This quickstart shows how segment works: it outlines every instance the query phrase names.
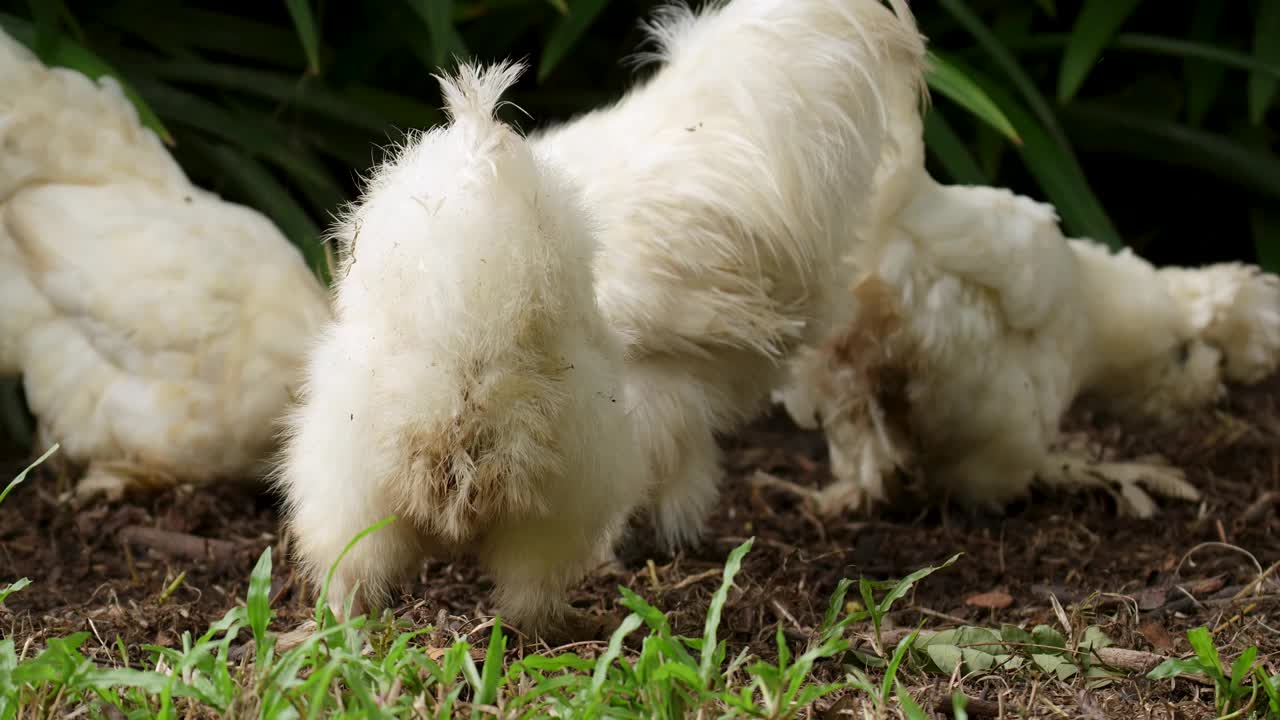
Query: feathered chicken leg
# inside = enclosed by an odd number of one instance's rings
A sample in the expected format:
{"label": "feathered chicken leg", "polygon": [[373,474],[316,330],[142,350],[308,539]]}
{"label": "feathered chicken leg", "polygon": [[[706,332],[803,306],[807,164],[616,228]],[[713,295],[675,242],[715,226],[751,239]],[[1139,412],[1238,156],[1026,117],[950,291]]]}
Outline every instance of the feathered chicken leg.
{"label": "feathered chicken leg", "polygon": [[1059,446],[1047,456],[1036,476],[1038,482],[1047,488],[1079,491],[1101,489],[1116,499],[1118,515],[1145,518],[1152,517],[1159,509],[1148,492],[1164,497],[1192,501],[1200,499],[1200,492],[1186,481],[1183,470],[1171,466],[1160,456],[1146,456],[1129,461],[1110,461],[1099,458],[1086,444],[1076,441]]}

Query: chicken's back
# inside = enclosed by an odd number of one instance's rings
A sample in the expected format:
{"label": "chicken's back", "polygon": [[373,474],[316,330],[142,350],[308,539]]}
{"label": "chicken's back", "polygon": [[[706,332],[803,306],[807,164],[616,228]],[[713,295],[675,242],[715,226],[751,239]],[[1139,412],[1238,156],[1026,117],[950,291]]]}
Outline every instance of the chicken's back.
{"label": "chicken's back", "polygon": [[184,198],[172,198],[143,183],[127,182],[90,185],[41,184],[15,193],[0,210],[0,219],[18,263],[17,284],[32,290],[46,314],[17,336],[15,350],[33,412],[73,459],[118,458],[144,463],[154,470],[197,481],[250,471],[273,445],[273,423],[296,388],[304,351],[328,315],[326,294],[295,247],[263,215],[193,188]]}
{"label": "chicken's back", "polygon": [[25,185],[42,182],[95,184],[130,178],[160,187],[182,188],[189,184],[183,172],[154,133],[139,122],[137,112],[115,79],[106,75],[96,82],[82,73],[66,68],[44,66],[31,52],[11,37],[0,30],[0,166],[0,202]]}
{"label": "chicken's back", "polygon": [[812,330],[809,323],[826,297],[851,219],[865,210],[872,177],[886,134],[885,88],[899,83],[917,87],[924,45],[904,4],[898,16],[875,0],[736,0],[695,14],[680,5],[666,8],[649,27],[660,69],[615,104],[540,134],[534,140],[581,182],[587,202],[602,223],[604,247],[599,283],[602,308],[646,351],[706,352],[725,347],[750,349],[776,357]]}

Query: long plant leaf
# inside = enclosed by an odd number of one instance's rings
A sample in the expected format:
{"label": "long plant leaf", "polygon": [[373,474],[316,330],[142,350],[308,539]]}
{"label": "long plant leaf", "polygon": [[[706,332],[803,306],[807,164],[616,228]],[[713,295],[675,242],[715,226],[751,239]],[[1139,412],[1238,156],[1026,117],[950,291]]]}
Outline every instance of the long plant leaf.
{"label": "long plant leaf", "polygon": [[924,136],[927,150],[940,162],[950,177],[951,181],[957,184],[980,185],[990,185],[990,179],[982,170],[968,148],[942,114],[934,107],[924,117]]}
{"label": "long plant leaf", "polygon": [[420,17],[427,27],[431,42],[432,57],[435,67],[445,68],[453,57],[464,58],[467,54],[466,45],[453,24],[454,8],[454,0],[406,0],[411,9]]}
{"label": "long plant leaf", "polygon": [[[1268,65],[1280,64],[1280,0],[1261,0],[1259,9],[1254,19],[1254,56],[1260,63]],[[1255,125],[1261,124],[1275,96],[1278,85],[1277,79],[1273,76],[1264,75],[1255,71],[1250,77],[1248,83],[1248,99],[1250,120]]]}
{"label": "long plant leaf", "polygon": [[1058,101],[1064,105],[1073,98],[1096,63],[1109,42],[1132,13],[1136,10],[1141,0],[1086,0],[1074,24],[1060,67],[1058,83]]}
{"label": "long plant leaf", "polygon": [[1111,220],[1091,188],[1069,145],[1065,145],[1052,135],[1052,131],[1040,122],[1040,118],[1028,109],[1001,84],[972,68],[964,67],[966,74],[987,93],[1005,113],[1023,141],[1019,150],[1023,161],[1049,199],[1055,206],[1067,230],[1076,236],[1086,236],[1115,248],[1123,247],[1123,241]]}
{"label": "long plant leaf", "polygon": [[544,81],[559,64],[595,20],[608,3],[608,0],[573,0],[568,5],[568,13],[558,20],[548,37],[543,50],[537,73],[538,83]]}
{"label": "long plant leaf", "polygon": [[976,116],[1016,144],[1021,142],[1016,131],[999,107],[953,63],[944,56],[931,51],[928,55],[929,68],[926,78],[930,88],[947,97]]}
{"label": "long plant leaf", "polygon": [[319,41],[317,29],[314,17],[312,13],[309,0],[286,0],[286,4],[300,41],[307,59],[308,71],[311,75],[318,75],[320,71],[319,50]]}

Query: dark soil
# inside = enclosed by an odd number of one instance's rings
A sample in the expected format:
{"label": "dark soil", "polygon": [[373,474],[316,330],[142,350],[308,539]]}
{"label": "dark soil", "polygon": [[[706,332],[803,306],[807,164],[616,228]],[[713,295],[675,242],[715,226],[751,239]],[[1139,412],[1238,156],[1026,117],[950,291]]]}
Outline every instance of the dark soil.
{"label": "dark soil", "polygon": [[[1254,644],[1271,673],[1280,672],[1280,578],[1276,572],[1250,589],[1263,570],[1280,561],[1280,410],[1280,381],[1237,393],[1223,408],[1203,414],[1176,433],[1137,435],[1078,417],[1072,422],[1130,458],[1156,450],[1181,467],[1206,496],[1199,505],[1162,500],[1163,513],[1151,520],[1119,519],[1107,495],[1035,495],[998,518],[973,517],[948,508],[900,508],[823,525],[786,493],[753,487],[747,479],[758,470],[806,483],[826,482],[825,447],[819,434],[797,431],[782,414],[764,419],[725,444],[730,476],[711,537],[700,549],[671,558],[646,549],[642,530],[624,556],[626,574],[593,578],[573,594],[575,605],[616,613],[617,585],[627,585],[670,614],[677,631],[698,635],[726,553],[749,536],[757,538],[728,603],[722,635],[768,658],[778,625],[798,644],[809,638],[840,578],[897,578],[963,551],[960,561],[919,583],[888,618],[887,627],[913,626],[923,619],[929,627],[1047,623],[1061,628],[1049,596],[1058,598],[1075,630],[1099,623],[1118,646],[1165,655],[1186,654],[1185,630],[1207,624],[1228,657]],[[0,630],[29,655],[49,638],[88,629],[100,654],[120,636],[127,646],[177,644],[183,630],[198,634],[245,596],[249,571],[265,546],[275,545],[273,599],[279,629],[289,629],[311,614],[311,593],[289,569],[273,497],[233,488],[179,489],[121,504],[72,509],[58,500],[54,470],[38,471],[0,507],[0,582],[27,576],[34,584],[0,606]],[[1212,713],[1212,691],[1187,680],[1156,682],[1135,677],[1088,691],[1080,682],[1056,683],[1024,670],[959,678],[907,674],[906,681],[925,702],[942,701],[957,684],[978,701],[970,716],[1004,712],[1009,716],[1108,717],[1141,712],[1143,717],[1203,717]],[[441,633],[465,634],[487,619],[489,585],[470,562],[432,561],[403,596],[397,613],[413,623],[441,626]],[[193,550],[137,529],[157,529],[216,541]],[[977,607],[966,600],[992,591],[1007,594],[1013,603],[1002,610]],[[832,662],[820,673],[838,678],[842,670]]]}

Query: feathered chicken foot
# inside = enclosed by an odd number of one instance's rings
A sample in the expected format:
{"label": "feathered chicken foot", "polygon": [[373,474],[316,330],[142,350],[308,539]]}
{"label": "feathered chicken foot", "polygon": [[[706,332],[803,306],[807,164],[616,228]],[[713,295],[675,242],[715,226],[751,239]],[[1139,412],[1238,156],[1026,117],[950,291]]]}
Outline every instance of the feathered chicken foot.
{"label": "feathered chicken foot", "polygon": [[773,488],[798,497],[809,506],[819,518],[828,519],[847,512],[855,511],[866,505],[868,493],[854,482],[837,479],[826,487],[816,488],[786,480],[762,471],[757,470],[750,480],[752,486]]}
{"label": "feathered chicken foot", "polygon": [[75,487],[74,493],[76,501],[83,501],[101,495],[111,502],[119,501],[127,494],[137,491],[154,491],[169,488],[177,484],[177,479],[171,475],[140,464],[122,460],[120,461],[104,461],[91,463]]}
{"label": "feathered chicken foot", "polygon": [[1192,501],[1200,499],[1200,492],[1186,480],[1183,470],[1171,466],[1160,456],[1145,456],[1129,461],[1110,461],[1099,459],[1085,447],[1076,446],[1056,449],[1047,456],[1036,476],[1041,485],[1054,489],[1076,491],[1100,489],[1108,493],[1116,500],[1118,515],[1150,518],[1158,511],[1158,507],[1147,491],[1163,497]]}

